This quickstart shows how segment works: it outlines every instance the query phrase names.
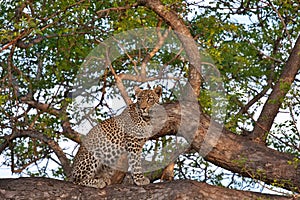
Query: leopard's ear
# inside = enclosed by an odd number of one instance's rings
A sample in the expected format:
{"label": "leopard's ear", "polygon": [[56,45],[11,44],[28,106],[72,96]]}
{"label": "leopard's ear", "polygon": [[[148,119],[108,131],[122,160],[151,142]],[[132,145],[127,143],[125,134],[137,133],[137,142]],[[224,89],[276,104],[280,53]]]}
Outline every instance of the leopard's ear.
{"label": "leopard's ear", "polygon": [[162,87],[160,86],[158,86],[154,88],[154,92],[159,96],[157,97],[160,97],[162,93]]}
{"label": "leopard's ear", "polygon": [[135,95],[137,95],[143,90],[137,86],[134,86]]}

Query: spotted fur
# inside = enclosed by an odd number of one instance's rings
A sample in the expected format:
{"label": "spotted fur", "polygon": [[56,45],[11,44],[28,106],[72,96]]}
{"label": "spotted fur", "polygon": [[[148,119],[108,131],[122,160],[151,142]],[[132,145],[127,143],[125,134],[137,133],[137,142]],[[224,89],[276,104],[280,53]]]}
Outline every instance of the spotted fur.
{"label": "spotted fur", "polygon": [[[137,98],[137,102],[128,106],[120,115],[104,121],[92,128],[83,141],[75,157],[71,177],[72,181],[77,184],[99,188],[112,184],[112,178],[117,170],[125,170],[129,166],[133,180],[136,185],[145,185],[150,183],[149,179],[144,176],[142,172],[141,159],[142,148],[147,139],[152,135],[151,116],[151,108],[158,104],[163,89],[159,86],[151,90],[142,90],[136,86],[135,90],[135,94]],[[120,163],[121,159],[125,155],[128,159],[128,163]]]}

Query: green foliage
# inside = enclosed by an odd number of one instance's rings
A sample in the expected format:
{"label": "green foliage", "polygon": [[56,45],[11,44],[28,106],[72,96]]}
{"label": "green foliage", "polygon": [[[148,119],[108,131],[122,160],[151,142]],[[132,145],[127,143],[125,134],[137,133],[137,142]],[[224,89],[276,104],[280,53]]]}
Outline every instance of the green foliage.
{"label": "green foliage", "polygon": [[[64,1],[1,1],[0,6],[0,141],[3,145],[6,136],[13,134],[15,130],[33,130],[60,144],[69,139],[63,135],[62,123],[66,120],[67,116],[71,118],[71,126],[80,114],[70,109],[73,100],[71,92],[82,64],[93,49],[108,38],[132,29],[160,26],[162,32],[170,26],[152,11],[142,6],[133,6],[137,1],[76,1],[72,0]],[[274,84],[277,80],[291,51],[292,46],[300,31],[299,2],[287,0],[281,1],[277,0],[268,2],[251,0],[243,1],[244,5],[240,5],[241,1],[211,1],[205,4],[178,0],[162,0],[165,5],[179,15],[189,28],[201,48],[205,50],[202,61],[214,64],[220,71],[229,104],[225,127],[238,134],[246,130],[252,130],[259,111]],[[58,162],[51,149],[42,141],[28,137],[15,138],[2,154],[5,160],[3,164],[30,176],[47,176],[64,177],[61,165],[49,170],[48,161]],[[299,157],[299,126],[297,126],[300,110],[299,78],[298,75],[287,96],[282,100],[282,110],[289,113],[289,119],[276,123],[268,136],[268,145],[277,150]],[[244,189],[244,183],[251,188],[257,187],[257,182],[241,177],[236,174],[221,170],[193,154],[187,154],[178,158],[175,172],[177,178],[190,178],[232,188]],[[149,76],[157,76],[163,67],[164,72],[169,72],[180,80],[165,81],[162,102],[170,102],[180,99],[179,84],[187,82],[188,68],[188,61],[178,58],[174,59],[174,53],[165,48],[158,51],[147,66]],[[108,106],[107,101],[120,96],[115,86],[116,82],[111,70],[104,71],[98,79],[99,81],[101,95],[105,95],[105,100],[95,106],[97,119],[102,120],[116,113]],[[144,48],[130,51],[114,60],[111,64],[117,73],[136,75],[136,68],[140,69],[144,57],[154,48]],[[206,113],[211,114],[214,102],[208,86],[204,83],[198,100]],[[160,143],[150,143],[145,152],[168,146],[168,137],[158,139]],[[39,110],[21,100],[25,98],[50,105],[44,110]],[[248,103],[263,91],[267,91],[253,105],[246,107]],[[157,37],[150,35],[144,41],[155,44]],[[169,41],[174,47],[168,48],[181,49],[178,41]],[[57,109],[62,115],[52,115],[49,108]],[[129,86],[137,85],[136,82],[123,81]],[[299,160],[292,160],[291,165],[299,164]],[[33,165],[38,166],[38,170],[30,170]],[[104,55],[99,61],[105,63]],[[217,77],[210,82],[218,82]],[[240,160],[238,164],[243,164],[244,160]],[[286,84],[280,89],[287,89]],[[158,84],[153,80],[152,84]]]}

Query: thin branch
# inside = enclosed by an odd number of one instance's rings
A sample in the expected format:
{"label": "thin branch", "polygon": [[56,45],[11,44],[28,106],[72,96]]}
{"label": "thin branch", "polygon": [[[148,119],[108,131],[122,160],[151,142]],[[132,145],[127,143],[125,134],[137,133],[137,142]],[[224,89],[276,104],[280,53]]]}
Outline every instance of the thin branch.
{"label": "thin branch", "polygon": [[269,83],[267,86],[265,86],[263,90],[259,93],[254,96],[246,105],[242,106],[242,107],[238,113],[239,114],[237,115],[246,113],[253,104],[254,104],[265,95],[270,88],[270,87]]}
{"label": "thin branch", "polygon": [[12,40],[3,47],[1,48],[0,52],[6,49],[15,44],[16,44],[17,41],[30,33],[31,33],[32,30],[26,30],[28,31],[24,31],[14,39]]}
{"label": "thin branch", "polygon": [[[81,0],[77,2],[73,4],[72,4],[61,10],[59,10],[51,15],[50,17],[46,17],[42,19],[42,21],[47,22],[48,20],[53,18],[57,16],[62,13],[64,13],[69,9],[78,5],[86,1],[87,0]],[[40,28],[41,31],[43,31],[54,24],[57,23],[63,19],[62,17],[58,17],[58,20],[55,21],[54,19],[52,23],[46,23],[46,25],[45,26]]]}
{"label": "thin branch", "polygon": [[107,48],[106,53],[106,65],[109,66],[110,69],[113,75],[116,82],[116,84],[121,94],[121,95],[126,103],[128,105],[132,104],[132,101],[128,95],[128,92],[127,94],[126,89],[123,83],[121,78],[118,76],[113,67],[110,60],[109,55],[109,48]]}
{"label": "thin branch", "polygon": [[25,137],[35,138],[47,144],[54,152],[60,161],[65,173],[67,176],[68,177],[70,176],[71,168],[70,162],[61,148],[57,142],[43,134],[37,131],[29,130],[15,130],[13,134],[7,137],[6,143],[7,141],[8,143],[16,138]]}
{"label": "thin branch", "polygon": [[12,172],[13,173],[20,173],[28,167],[34,163],[36,163],[36,161],[47,158],[48,154],[45,155],[41,157],[34,158],[34,159],[27,163],[22,166],[20,167],[22,168],[14,169],[13,167]]}
{"label": "thin branch", "polygon": [[29,105],[43,112],[45,112],[53,115],[57,117],[62,118],[63,135],[75,142],[80,143],[81,143],[81,134],[73,130],[69,121],[69,119],[65,111],[58,109],[55,108],[49,104],[37,102],[37,101],[30,99],[30,97],[23,97],[19,99],[21,100],[20,101]]}
{"label": "thin branch", "polygon": [[[295,115],[294,115],[292,106],[290,103],[289,107],[290,113],[290,117],[291,115],[293,125],[295,128],[296,133],[299,139],[300,139],[300,131],[297,126],[297,121]],[[299,143],[299,147],[300,149],[300,145]]]}
{"label": "thin branch", "polygon": [[272,2],[269,0],[268,1],[268,3],[267,4],[272,7],[273,11],[276,12],[276,13],[278,16],[283,26],[285,32],[286,32],[288,38],[288,42],[289,40],[291,47],[292,45],[292,43],[291,36],[288,30],[285,22],[283,18],[279,12],[274,6]]}
{"label": "thin branch", "polygon": [[[266,58],[266,59],[274,61],[279,63],[283,63],[283,61],[273,57],[266,54],[258,48],[257,47],[257,46],[252,43],[252,42],[248,40],[244,40],[251,45],[258,53],[260,55]],[[277,52],[273,52],[274,54]]]}
{"label": "thin branch", "polygon": [[87,32],[71,32],[73,33],[57,34],[53,34],[41,36],[42,35],[37,35],[35,38],[31,39],[27,42],[27,41],[25,42],[21,40],[18,40],[16,44],[17,47],[23,48],[25,49],[31,47],[36,44],[41,42],[45,39],[48,39],[56,37],[66,37],[70,36],[83,35],[87,34]]}
{"label": "thin branch", "polygon": [[141,64],[141,76],[142,80],[145,79],[146,79],[146,68],[148,63],[151,59],[160,49],[163,45],[171,29],[170,25],[168,29],[169,30],[166,30],[162,36],[161,32],[161,28],[162,20],[159,20],[157,25],[156,30],[158,37],[158,42],[157,40],[156,44],[151,52],[146,54],[146,55],[143,60]]}
{"label": "thin branch", "polygon": [[41,111],[57,116],[61,116],[61,112],[60,110],[55,108],[49,104],[37,102],[37,101],[30,99],[27,97],[22,97],[20,98],[21,102],[25,103]]}
{"label": "thin branch", "polygon": [[135,7],[139,4],[137,3],[132,3],[134,4],[129,5],[131,4],[124,5],[126,6],[118,7],[109,8],[101,10],[100,10],[96,12],[99,17],[102,17],[104,13],[106,13],[106,17],[111,11],[122,11],[127,10],[131,8]]}
{"label": "thin branch", "polygon": [[113,36],[112,35],[112,39],[118,43],[118,45],[126,55],[132,63],[134,68],[135,73],[138,75],[139,75],[139,72],[137,68],[137,63],[128,52],[127,52],[125,47]]}
{"label": "thin branch", "polygon": [[[269,133],[269,134],[283,144],[287,147],[291,147],[293,149],[298,150],[296,151],[300,152],[300,147],[298,147],[294,145],[289,143],[290,142],[285,141],[278,137],[274,134],[273,133]],[[280,133],[286,137],[289,137],[287,135],[282,132]]]}

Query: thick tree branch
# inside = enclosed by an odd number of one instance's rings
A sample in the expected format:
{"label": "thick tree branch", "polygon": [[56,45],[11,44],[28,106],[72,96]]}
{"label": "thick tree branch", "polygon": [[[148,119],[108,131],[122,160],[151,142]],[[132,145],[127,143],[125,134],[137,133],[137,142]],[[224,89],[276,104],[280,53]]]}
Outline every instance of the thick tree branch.
{"label": "thick tree branch", "polygon": [[297,40],[291,53],[284,67],[281,75],[279,79],[276,83],[265,105],[264,106],[262,111],[257,121],[252,134],[251,139],[261,143],[265,143],[267,135],[271,128],[275,118],[284,99],[290,88],[290,87],[294,80],[296,75],[300,68],[300,34]]}
{"label": "thick tree branch", "polygon": [[76,185],[71,183],[53,179],[41,178],[21,178],[17,179],[0,179],[0,199],[50,199],[48,200],[56,199],[83,199],[87,200],[102,199],[133,199],[146,200],[150,199],[165,200],[186,199],[229,200],[252,199],[268,199],[279,200],[298,199],[297,196],[293,197],[264,194],[253,192],[233,190],[221,187],[208,185],[209,184],[188,180],[181,180],[147,185],[142,187],[133,185],[112,185],[102,189],[98,189]]}
{"label": "thick tree branch", "polygon": [[200,60],[200,56],[198,48],[190,32],[190,31],[184,23],[184,22],[177,13],[165,6],[158,0],[138,0],[139,5],[145,6],[153,11],[163,19],[170,24],[173,29],[176,33],[184,48],[187,54],[190,63],[189,74],[188,80],[192,88],[195,95],[196,96],[200,95],[201,78],[200,69],[201,65]]}
{"label": "thick tree branch", "polygon": [[[258,179],[270,184],[276,180],[280,186],[289,190],[293,190],[297,187],[300,188],[300,164],[290,154],[282,153],[255,142],[256,141],[249,140],[245,137],[237,135],[227,130],[223,130],[220,134],[220,138],[213,138],[218,141],[207,155],[203,155],[205,159],[221,167],[240,174],[246,177]],[[192,106],[186,106],[191,109],[183,111],[190,113],[190,117],[185,115],[189,119],[184,119],[190,122],[190,126],[199,127],[195,134],[194,139],[191,144],[194,149],[201,154],[200,150],[205,137],[213,133],[208,133],[209,127],[213,132],[220,131],[220,128],[212,128],[218,126],[218,124],[211,123],[209,117],[201,113],[200,125],[192,123],[197,123],[193,118],[195,114]],[[179,103],[163,104],[168,116],[167,121],[161,131],[154,138],[170,134],[176,134],[182,123],[182,113],[181,106]],[[210,141],[213,143],[216,141]]]}

